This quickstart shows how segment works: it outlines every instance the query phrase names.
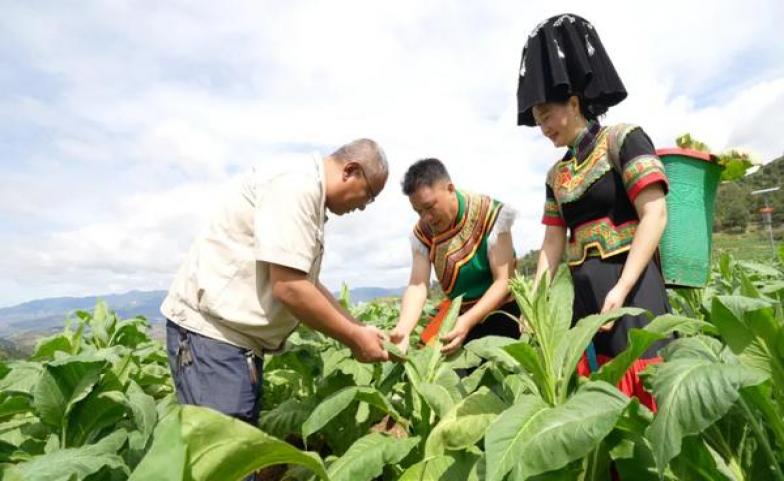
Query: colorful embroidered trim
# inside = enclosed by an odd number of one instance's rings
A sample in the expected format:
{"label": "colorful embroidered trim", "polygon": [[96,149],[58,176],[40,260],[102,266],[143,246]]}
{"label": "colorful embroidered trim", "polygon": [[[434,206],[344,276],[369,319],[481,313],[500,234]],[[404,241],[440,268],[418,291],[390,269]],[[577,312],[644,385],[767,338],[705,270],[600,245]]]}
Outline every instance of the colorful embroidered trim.
{"label": "colorful embroidered trim", "polygon": [[564,220],[561,215],[557,202],[553,199],[547,198],[545,202],[544,213],[542,220],[542,224],[548,225],[565,226],[566,224]]}
{"label": "colorful embroidered trim", "polygon": [[642,189],[655,182],[663,182],[665,191],[668,189],[668,183],[663,164],[659,158],[653,155],[642,155],[633,159],[624,167],[623,176],[624,185],[632,202]]}
{"label": "colorful embroidered trim", "polygon": [[593,247],[603,259],[629,250],[638,224],[638,220],[632,220],[617,226],[607,217],[587,222],[574,229],[567,247],[567,259],[570,266],[582,264],[589,255]]}
{"label": "colorful embroidered trim", "polygon": [[585,159],[590,154],[594,147],[598,135],[601,129],[600,125],[597,121],[593,120],[588,122],[588,124],[584,131],[579,135],[571,149],[571,151],[577,158],[578,163]]}
{"label": "colorful embroidered trim", "polygon": [[470,261],[481,245],[482,241],[494,225],[502,204],[486,196],[460,191],[465,200],[464,215],[458,224],[444,233],[433,236],[428,227],[421,221],[415,226],[414,233],[430,250],[430,259],[434,266],[435,272],[445,294],[450,294],[454,287],[461,267]]}
{"label": "colorful embroidered trim", "polygon": [[548,173],[547,182],[553,191],[555,198],[560,205],[578,200],[587,190],[591,186],[606,173],[611,170],[612,166],[607,154],[607,128],[602,128],[596,139],[594,149],[583,162],[578,162],[577,158],[573,156],[566,160],[561,161],[555,164]]}

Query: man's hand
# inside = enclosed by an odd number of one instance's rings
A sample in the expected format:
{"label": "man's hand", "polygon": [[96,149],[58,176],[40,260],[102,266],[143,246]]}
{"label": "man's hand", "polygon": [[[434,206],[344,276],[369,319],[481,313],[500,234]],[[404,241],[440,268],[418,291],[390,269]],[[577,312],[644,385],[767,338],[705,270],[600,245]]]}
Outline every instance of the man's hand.
{"label": "man's hand", "polygon": [[389,334],[390,341],[398,347],[402,353],[406,353],[409,347],[410,340],[409,333],[405,333],[403,329],[396,327]]}
{"label": "man's hand", "polygon": [[440,351],[445,355],[450,355],[457,351],[462,345],[470,329],[462,318],[458,318],[458,319],[453,330],[443,336],[442,340],[445,344]]}
{"label": "man's hand", "polygon": [[369,363],[389,360],[389,356],[387,352],[383,347],[382,343],[385,339],[385,334],[374,326],[356,325],[351,337],[351,349],[356,359],[361,362]]}
{"label": "man's hand", "polygon": [[[601,312],[603,314],[619,309],[624,305],[628,292],[623,286],[616,284],[608,293],[605,299]],[[613,328],[615,321],[604,324],[599,329],[600,332],[608,332]]]}

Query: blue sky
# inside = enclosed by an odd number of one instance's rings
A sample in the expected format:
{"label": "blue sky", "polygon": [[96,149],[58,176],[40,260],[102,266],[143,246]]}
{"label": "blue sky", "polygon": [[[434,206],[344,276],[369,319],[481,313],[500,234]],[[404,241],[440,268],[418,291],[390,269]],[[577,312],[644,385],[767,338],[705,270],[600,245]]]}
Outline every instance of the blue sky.
{"label": "blue sky", "polygon": [[354,286],[401,286],[407,281],[409,256],[407,235],[416,218],[397,187],[408,164],[426,155],[443,158],[459,186],[491,194],[521,211],[513,232],[518,253],[534,248],[541,242],[540,212],[545,168],[560,154],[534,129],[515,127],[516,74],[523,40],[539,21],[555,13],[574,12],[592,20],[629,91],[629,98],[610,112],[605,122],[633,122],[644,126],[658,146],[670,145],[678,134],[689,131],[715,148],[747,146],[765,162],[784,153],[780,130],[784,117],[784,36],[777,22],[784,14],[780,0],[714,1],[708,11],[694,2],[630,2],[432,1],[391,2],[333,1],[194,2],[190,1],[11,2],[0,19],[0,283],[0,307],[35,298],[167,288],[184,253],[222,191],[251,166],[288,161],[316,149],[325,154],[346,141],[366,135],[378,139],[391,160],[391,180],[377,203],[365,212],[329,221],[323,280],[335,289],[343,280]]}

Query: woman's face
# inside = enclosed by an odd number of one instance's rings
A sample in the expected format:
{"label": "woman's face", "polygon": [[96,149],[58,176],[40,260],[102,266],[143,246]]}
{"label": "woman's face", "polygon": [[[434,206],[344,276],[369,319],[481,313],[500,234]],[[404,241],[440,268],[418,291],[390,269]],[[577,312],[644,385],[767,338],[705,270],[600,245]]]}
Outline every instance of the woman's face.
{"label": "woman's face", "polygon": [[556,148],[570,145],[584,126],[585,122],[579,110],[579,102],[576,97],[571,97],[566,103],[550,102],[537,105],[533,107],[533,115],[544,136],[551,140]]}

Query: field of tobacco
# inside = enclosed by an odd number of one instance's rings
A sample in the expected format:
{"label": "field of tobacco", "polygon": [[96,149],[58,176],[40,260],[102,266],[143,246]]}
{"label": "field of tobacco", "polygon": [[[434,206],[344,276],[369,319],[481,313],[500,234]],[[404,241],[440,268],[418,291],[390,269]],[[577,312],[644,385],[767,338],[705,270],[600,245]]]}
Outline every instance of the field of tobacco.
{"label": "field of tobacco", "polygon": [[[320,334],[302,327],[290,338],[286,352],[264,359],[263,412],[257,428],[204,408],[176,404],[164,348],[149,337],[149,324],[142,318],[121,320],[101,302],[92,313],[78,311],[60,334],[41,340],[31,359],[0,364],[0,480],[142,480],[146,481],[235,480],[257,470],[259,479],[333,481],[410,480],[610,480],[610,465],[624,480],[784,480],[784,268],[736,261],[725,256],[716,265],[709,288],[670,291],[675,314],[657,317],[644,329],[631,331],[628,350],[586,379],[575,376],[576,365],[598,327],[625,313],[643,312],[629,308],[607,315],[588,316],[571,327],[572,288],[567,270],[558,271],[552,284],[533,291],[527,279],[514,279],[511,289],[527,321],[520,340],[490,336],[467,344],[455,357],[443,358],[438,341],[427,347],[413,346],[395,362],[374,365],[357,363],[348,349]],[[678,337],[661,353],[665,361],[645,371],[645,382],[658,401],[659,411],[655,414],[614,387],[628,366],[656,340],[674,333]],[[350,306],[345,292],[341,300],[359,319],[389,331],[397,321],[398,307],[394,300]],[[441,328],[445,333],[456,318],[458,300]]]}

